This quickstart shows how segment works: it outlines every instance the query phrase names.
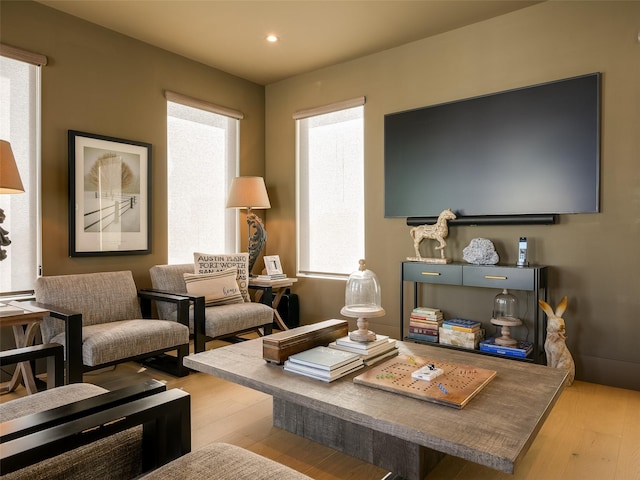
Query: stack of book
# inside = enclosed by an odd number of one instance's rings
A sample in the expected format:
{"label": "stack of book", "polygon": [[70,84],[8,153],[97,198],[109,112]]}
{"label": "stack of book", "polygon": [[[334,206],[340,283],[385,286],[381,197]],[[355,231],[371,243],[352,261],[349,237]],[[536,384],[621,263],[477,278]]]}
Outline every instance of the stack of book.
{"label": "stack of book", "polygon": [[477,321],[458,318],[453,318],[444,321],[439,330],[440,335],[439,342],[442,344],[454,345],[472,349],[477,349],[480,340],[484,338],[484,329],[481,328],[481,322]]}
{"label": "stack of book", "polygon": [[412,310],[410,318],[408,338],[423,341],[438,343],[439,339],[439,328],[443,322],[443,315],[440,309],[428,307],[417,307]]}
{"label": "stack of book", "polygon": [[518,341],[517,345],[510,347],[499,345],[495,343],[495,337],[492,337],[483,341],[479,344],[481,352],[482,351],[508,356],[520,358],[527,358],[532,351],[533,347],[532,342],[524,341]]}
{"label": "stack of book", "polygon": [[364,363],[359,354],[344,351],[323,346],[319,346],[290,356],[284,363],[284,370],[292,372],[323,381],[330,382],[359,369],[364,367]]}
{"label": "stack of book", "polygon": [[329,347],[335,349],[358,354],[361,358],[366,366],[370,366],[384,359],[394,356],[398,354],[398,348],[395,340],[391,339],[387,336],[381,335],[376,335],[376,340],[365,342],[352,341],[348,336],[340,338],[335,341],[330,343]]}
{"label": "stack of book", "polygon": [[255,277],[257,280],[264,281],[279,280],[288,278],[286,277],[288,276],[284,273],[280,273],[278,274],[274,274],[268,275],[264,274],[258,275]]}

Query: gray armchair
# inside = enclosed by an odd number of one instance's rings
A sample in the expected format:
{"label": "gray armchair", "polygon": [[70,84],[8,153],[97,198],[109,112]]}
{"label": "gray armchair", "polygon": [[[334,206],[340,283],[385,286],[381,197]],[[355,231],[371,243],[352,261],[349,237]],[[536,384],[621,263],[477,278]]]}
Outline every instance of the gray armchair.
{"label": "gray armchair", "polygon": [[[150,357],[159,358],[163,352],[177,350],[177,357],[168,357],[173,364],[167,371],[178,376],[188,375],[188,370],[182,365],[182,360],[189,352],[189,333],[186,316],[188,300],[169,295],[144,293],[139,295],[131,271],[121,271],[41,277],[36,280],[35,289],[36,300],[50,310],[50,316],[43,319],[41,330],[44,343],[61,343],[65,349],[66,383],[82,382],[82,373],[131,360],[142,360]],[[146,316],[150,316],[150,303],[152,299],[175,303],[180,314],[172,321],[143,318],[140,301],[144,303]]]}
{"label": "gray armchair", "polygon": [[[150,275],[154,291],[184,296],[190,299],[192,303],[189,314],[189,325],[190,331],[194,336],[194,349],[196,353],[204,351],[208,340],[233,337],[238,334],[263,328],[265,334],[271,333],[273,318],[273,309],[268,305],[260,303],[248,302],[225,305],[205,306],[204,297],[196,297],[188,294],[184,278],[184,273],[194,273],[194,264],[178,264],[176,265],[158,265],[150,268]],[[177,316],[177,306],[169,303],[158,303],[157,308],[159,319],[176,321]]]}

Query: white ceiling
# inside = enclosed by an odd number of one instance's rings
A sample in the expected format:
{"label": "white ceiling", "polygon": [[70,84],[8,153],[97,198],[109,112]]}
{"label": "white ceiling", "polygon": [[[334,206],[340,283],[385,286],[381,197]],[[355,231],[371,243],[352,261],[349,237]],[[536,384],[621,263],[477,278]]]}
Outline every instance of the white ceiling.
{"label": "white ceiling", "polygon": [[[39,0],[40,3],[118,32],[259,84],[266,85],[295,75],[381,51],[510,12],[540,2],[520,0],[370,0],[360,1],[322,0],[231,0]],[[276,45],[267,43],[264,38],[273,32],[281,39]]]}

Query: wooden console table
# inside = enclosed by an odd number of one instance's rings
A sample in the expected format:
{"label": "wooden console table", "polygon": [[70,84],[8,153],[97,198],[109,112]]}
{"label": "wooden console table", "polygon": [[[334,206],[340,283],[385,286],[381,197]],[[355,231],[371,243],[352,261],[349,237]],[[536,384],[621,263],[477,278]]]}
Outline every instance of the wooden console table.
{"label": "wooden console table", "polygon": [[256,339],[184,357],[185,366],[273,395],[273,421],[274,425],[386,469],[408,480],[422,480],[446,453],[511,474],[524,457],[564,387],[567,372],[558,369],[414,343],[398,342],[400,353],[495,370],[498,374],[461,410],[353,383],[353,378],[365,370],[360,370],[330,383],[326,383],[285,371],[283,367],[265,362],[262,357],[262,339]]}
{"label": "wooden console table", "polygon": [[[7,315],[0,315],[0,327],[12,326],[16,347],[19,348],[30,346],[33,342],[42,318],[48,314],[48,310],[38,307],[34,302],[27,301],[23,302],[10,302],[6,305],[21,309],[23,312]],[[0,385],[0,393],[3,394],[11,392],[15,390],[19,384],[21,376],[28,394],[32,394],[38,392],[30,362],[25,361],[17,364],[11,380]]]}
{"label": "wooden console table", "polygon": [[[401,262],[400,299],[400,333],[405,339],[405,313],[404,308],[405,282],[413,282],[413,304],[414,308],[418,306],[418,284],[443,285],[454,285],[462,287],[475,287],[496,289],[496,293],[504,289],[529,291],[533,293],[532,304],[528,309],[532,313],[533,349],[531,357],[524,358],[506,357],[515,360],[545,363],[544,350],[544,343],[546,336],[546,326],[538,304],[539,299],[547,300],[547,286],[548,266],[536,266],[518,267],[514,265],[478,265],[458,263],[442,264],[434,264],[412,261]],[[499,355],[478,350],[464,349],[474,353],[486,355]],[[462,348],[444,344],[433,344],[447,348]],[[419,340],[407,339],[407,340],[419,342]]]}

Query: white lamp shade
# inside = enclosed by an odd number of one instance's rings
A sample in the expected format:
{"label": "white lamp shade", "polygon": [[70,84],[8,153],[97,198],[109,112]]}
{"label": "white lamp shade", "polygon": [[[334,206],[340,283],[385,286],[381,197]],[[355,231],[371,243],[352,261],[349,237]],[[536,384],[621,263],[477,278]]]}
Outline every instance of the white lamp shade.
{"label": "white lamp shade", "polygon": [[271,207],[263,177],[249,176],[243,176],[241,177],[235,177],[232,181],[226,207],[229,208],[266,209]]}
{"label": "white lamp shade", "polygon": [[0,194],[7,194],[20,193],[24,192],[24,188],[20,178],[15,159],[9,142],[4,140],[0,140]]}

